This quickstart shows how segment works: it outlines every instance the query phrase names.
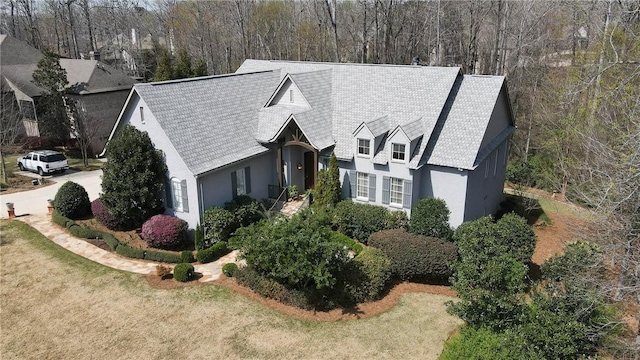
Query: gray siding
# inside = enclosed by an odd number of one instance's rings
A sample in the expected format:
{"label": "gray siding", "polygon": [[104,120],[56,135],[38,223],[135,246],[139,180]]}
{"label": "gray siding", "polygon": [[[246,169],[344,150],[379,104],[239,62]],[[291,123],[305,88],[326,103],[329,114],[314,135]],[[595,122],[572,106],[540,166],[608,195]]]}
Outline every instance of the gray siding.
{"label": "gray siding", "polygon": [[450,211],[450,225],[456,227],[466,220],[465,215],[465,205],[467,201],[467,188],[468,172],[465,170],[460,170],[451,168],[428,165],[420,169],[421,173],[420,198],[439,198],[445,201]]}
{"label": "gray siding", "polygon": [[480,149],[484,148],[492,140],[506,128],[510,125],[509,108],[508,110],[509,105],[503,88],[500,93],[496,102],[489,122],[481,144]]}
{"label": "gray siding", "polygon": [[265,154],[243,161],[237,163],[203,176],[198,179],[198,185],[201,189],[201,212],[213,206],[222,206],[227,202],[233,199],[234,191],[232,192],[231,173],[242,168],[250,167],[250,172],[251,192],[247,195],[259,201],[268,197],[268,185],[278,185],[277,177],[276,156],[275,150]]}
{"label": "gray siding", "polygon": [[[489,214],[495,214],[504,198],[503,192],[506,168],[505,153],[509,139],[507,139],[495,150],[474,170],[469,172],[469,179],[466,190],[467,196],[467,200],[464,215],[465,221],[470,221]],[[484,176],[488,165],[488,177]],[[496,156],[497,158],[497,170],[496,167]]]}

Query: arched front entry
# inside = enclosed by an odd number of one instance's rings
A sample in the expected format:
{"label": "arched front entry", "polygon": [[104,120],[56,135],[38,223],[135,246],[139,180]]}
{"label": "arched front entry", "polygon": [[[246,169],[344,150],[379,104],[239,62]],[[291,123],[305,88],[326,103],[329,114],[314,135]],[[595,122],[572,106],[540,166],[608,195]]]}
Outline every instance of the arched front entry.
{"label": "arched front entry", "polygon": [[316,183],[318,168],[318,151],[308,141],[300,129],[292,123],[278,143],[278,162],[279,166],[278,173],[281,188],[293,185],[297,187],[300,192],[310,189],[314,189]]}

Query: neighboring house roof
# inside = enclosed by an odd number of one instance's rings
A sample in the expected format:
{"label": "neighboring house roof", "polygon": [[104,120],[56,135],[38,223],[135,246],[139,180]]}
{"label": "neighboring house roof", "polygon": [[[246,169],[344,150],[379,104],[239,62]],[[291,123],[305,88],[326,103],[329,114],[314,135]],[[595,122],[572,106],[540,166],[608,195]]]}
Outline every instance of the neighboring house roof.
{"label": "neighboring house roof", "polygon": [[[323,122],[315,123],[315,129],[325,131],[331,128],[331,142],[327,139],[325,143],[335,142],[334,152],[339,159],[352,160],[354,151],[351,140],[353,131],[364,122],[368,122],[384,116],[389,119],[390,130],[399,125],[403,125],[421,117],[425,135],[429,138],[457,76],[461,73],[459,68],[358,64],[300,62],[257,60],[246,60],[236,72],[240,73],[280,69],[281,79],[290,74],[324,71],[313,75],[324,79],[320,84],[328,90],[324,94],[330,94],[330,116],[317,116]],[[304,129],[304,125],[300,124],[310,138],[326,138],[326,134]],[[299,86],[301,91],[306,96],[304,86]]]}
{"label": "neighboring house roof", "polygon": [[259,143],[254,136],[258,121],[258,112],[270,96],[278,83],[280,75],[276,70],[256,73],[224,75],[135,85],[133,91],[143,99],[152,113],[191,172],[197,175],[269,150]]}
{"label": "neighboring house roof", "polygon": [[[37,63],[44,56],[41,52],[24,42],[7,35],[0,35],[0,55],[1,81],[8,84],[7,80],[20,91],[31,97],[39,96],[45,91],[33,83],[32,73],[37,69]],[[69,82],[67,88],[71,93],[83,95],[83,94],[130,89],[135,82],[133,79],[103,63],[95,60],[60,59],[60,64],[67,72],[67,78]]]}

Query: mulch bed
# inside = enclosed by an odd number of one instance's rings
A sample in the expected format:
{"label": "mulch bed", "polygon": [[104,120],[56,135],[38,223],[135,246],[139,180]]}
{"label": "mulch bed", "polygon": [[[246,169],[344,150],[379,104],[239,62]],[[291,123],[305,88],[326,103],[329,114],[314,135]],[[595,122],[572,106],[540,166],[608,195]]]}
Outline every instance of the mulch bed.
{"label": "mulch bed", "polygon": [[239,284],[233,278],[229,278],[223,275],[217,280],[207,283],[202,283],[195,281],[184,283],[178,282],[169,277],[161,278],[155,275],[146,275],[146,279],[151,286],[161,289],[170,289],[186,287],[201,286],[212,284],[224,287],[286,315],[292,316],[302,320],[313,321],[339,321],[363,319],[375,316],[385,312],[397,305],[400,296],[405,293],[426,293],[456,298],[456,292],[447,286],[421,284],[406,282],[396,284],[385,297],[377,301],[360,304],[353,308],[335,309],[328,311],[320,311],[306,310],[281,303],[275,300],[266,298]]}

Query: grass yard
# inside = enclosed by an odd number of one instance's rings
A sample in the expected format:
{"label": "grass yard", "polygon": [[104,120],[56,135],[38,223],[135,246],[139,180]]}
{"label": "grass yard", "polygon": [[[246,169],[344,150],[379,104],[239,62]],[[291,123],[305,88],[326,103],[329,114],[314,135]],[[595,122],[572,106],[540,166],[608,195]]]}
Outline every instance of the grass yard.
{"label": "grass yard", "polygon": [[3,359],[20,358],[98,358],[103,359],[138,358],[262,358],[292,359],[367,358],[436,359],[447,336],[462,322],[446,313],[444,303],[449,297],[421,293],[403,295],[396,307],[378,316],[363,320],[332,322],[311,322],[289,317],[219,286],[201,286],[162,290],[151,287],[142,276],[117,271],[97,264],[62,249],[22,222],[3,219],[0,223],[1,279],[0,325],[2,329],[1,350]]}

